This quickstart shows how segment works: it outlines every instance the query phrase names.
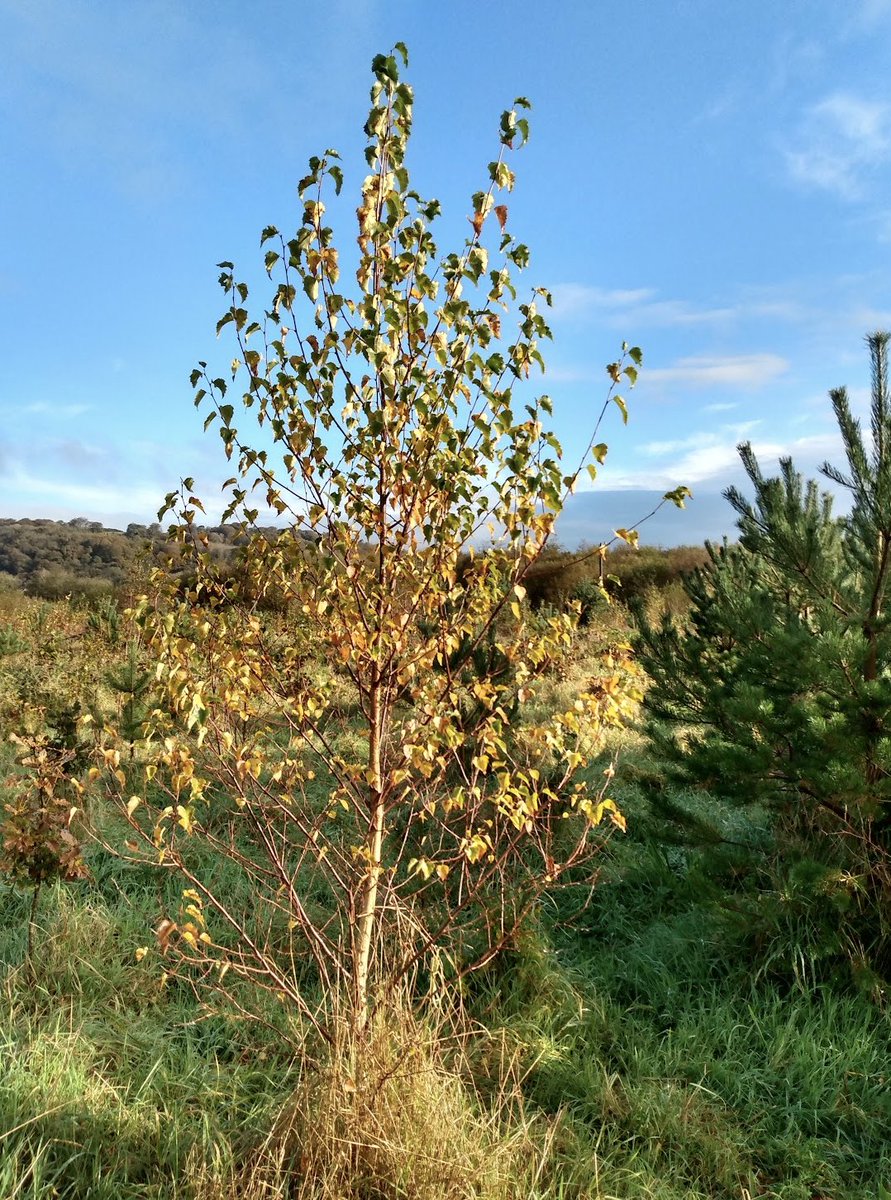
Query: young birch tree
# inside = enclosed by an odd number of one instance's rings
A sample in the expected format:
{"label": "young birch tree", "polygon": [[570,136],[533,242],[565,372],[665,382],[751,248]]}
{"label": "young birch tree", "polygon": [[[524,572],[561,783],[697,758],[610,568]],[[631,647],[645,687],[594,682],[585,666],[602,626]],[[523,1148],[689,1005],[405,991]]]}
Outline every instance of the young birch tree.
{"label": "young birch tree", "polygon": [[[594,428],[582,462],[564,467],[547,397],[527,398],[526,383],[550,332],[538,307],[550,300],[539,288],[519,299],[511,277],[527,265],[529,251],[510,231],[511,152],[527,139],[526,100],[501,116],[499,153],[474,201],[464,249],[441,258],[430,230],[440,208],[411,189],[406,163],[414,96],[399,74],[402,45],[374,60],[365,175],[357,209],[356,288],[340,291],[341,258],[326,220],[326,189],[341,190],[342,170],[333,150],[314,160],[299,187],[303,220],[292,238],[270,225],[261,234],[272,297],[256,320],[248,312],[249,288],[221,263],[227,308],[217,327],[236,340],[230,379],[218,378],[202,363],[191,379],[235,466],[225,518],[257,522],[261,503],[281,518],[282,534],[249,542],[242,573],[255,600],[275,593],[287,615],[271,618],[256,604],[235,603],[204,552],[191,480],[166,505],[179,510],[178,536],[194,563],[194,582],[183,596],[161,573],[138,611],[164,698],[153,719],[158,756],[149,769],[150,785],[128,798],[133,779],[119,769],[133,841],[185,876],[184,908],[165,922],[160,939],[170,960],[185,954],[225,987],[238,976],[275,991],[324,1028],[332,996],[347,994],[356,1029],[393,984],[446,949],[456,971],[480,964],[503,946],[544,889],[585,878],[603,816],[622,824],[605,786],[590,791],[577,772],[637,700],[633,672],[623,647],[605,660],[571,709],[538,721],[524,717],[541,675],[568,651],[575,626],[571,613],[539,618],[527,612],[522,580],[547,543],[567,496],[607,453]],[[244,912],[206,868],[208,846],[238,873],[251,901]],[[352,749],[345,751],[333,693],[347,678],[355,696]],[[640,353],[635,347],[610,366],[610,399],[627,415],[616,385],[635,382]]]}

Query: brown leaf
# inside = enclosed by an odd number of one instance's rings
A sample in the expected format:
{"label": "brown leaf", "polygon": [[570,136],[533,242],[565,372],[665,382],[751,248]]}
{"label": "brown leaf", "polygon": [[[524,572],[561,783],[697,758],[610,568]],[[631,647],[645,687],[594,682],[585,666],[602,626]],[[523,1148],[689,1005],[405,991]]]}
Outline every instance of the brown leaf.
{"label": "brown leaf", "polygon": [[485,217],[482,212],[476,212],[472,218],[470,218],[476,237],[481,234]]}
{"label": "brown leaf", "polygon": [[155,935],[162,953],[166,953],[171,935],[177,928],[176,923],[167,918],[163,918],[159,923],[155,929]]}
{"label": "brown leaf", "polygon": [[497,205],[494,210],[502,232],[504,231],[507,222],[508,214],[508,207],[505,205]]}

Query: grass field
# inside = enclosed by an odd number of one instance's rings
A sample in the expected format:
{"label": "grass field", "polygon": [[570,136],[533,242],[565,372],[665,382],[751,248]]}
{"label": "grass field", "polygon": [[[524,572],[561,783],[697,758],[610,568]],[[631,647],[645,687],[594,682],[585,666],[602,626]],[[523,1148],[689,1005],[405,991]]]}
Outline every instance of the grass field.
{"label": "grass field", "polygon": [[[632,733],[625,746],[626,780],[616,791],[628,819],[628,834],[615,834],[604,851],[601,878],[587,908],[570,921],[570,900],[546,903],[517,948],[468,982],[461,1012],[398,1013],[376,1036],[374,1087],[344,1096],[313,1041],[279,1005],[262,1010],[266,1024],[214,1009],[180,981],[160,982],[157,957],[136,961],[159,916],[170,908],[182,885],[164,872],[130,866],[95,845],[88,850],[90,880],[47,887],[41,895],[31,969],[24,962],[30,895],[0,882],[0,1195],[6,1200],[112,1200],[310,1196],[359,1200],[426,1200],[434,1196],[614,1200],[755,1200],[864,1200],[891,1196],[891,1026],[881,993],[857,991],[848,978],[825,972],[791,925],[774,944],[757,944],[744,921],[734,921],[706,884],[702,855],[662,839],[637,779],[657,769]],[[3,746],[3,776],[11,769],[13,747]],[[678,798],[715,809],[709,796]],[[741,824],[738,838],[758,834]]]}

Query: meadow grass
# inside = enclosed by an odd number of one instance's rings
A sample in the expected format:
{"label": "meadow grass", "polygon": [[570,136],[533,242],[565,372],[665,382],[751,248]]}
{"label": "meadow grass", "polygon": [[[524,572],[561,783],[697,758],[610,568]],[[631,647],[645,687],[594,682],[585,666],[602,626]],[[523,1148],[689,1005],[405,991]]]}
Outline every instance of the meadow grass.
{"label": "meadow grass", "polygon": [[571,931],[544,927],[521,950],[502,984],[490,983],[485,1017],[490,1028],[500,1023],[528,1053],[527,1096],[546,1112],[563,1115],[563,1157],[550,1164],[567,1194],[588,1195],[597,1162],[595,1195],[606,1197],[775,1197],[779,1200],[878,1196],[891,1180],[891,1077],[891,1021],[873,998],[837,981],[807,982],[820,974],[789,971],[784,981],[759,971],[744,935],[704,897],[693,862],[682,862],[674,847],[634,838],[635,816],[644,817],[640,797],[624,797],[632,834],[609,845],[604,881],[588,910]]}
{"label": "meadow grass", "polygon": [[[604,881],[571,927],[561,927],[564,905],[552,906],[506,960],[469,984],[460,1054],[405,1018],[379,1042],[380,1080],[369,1098],[341,1094],[333,1067],[304,1071],[291,1043],[271,1029],[208,1010],[180,983],[159,984],[158,967],[134,959],[157,915],[175,895],[169,875],[133,870],[94,852],[94,882],[50,888],[41,905],[33,976],[22,965],[28,897],[5,887],[0,894],[0,957],[5,969],[0,1001],[0,1196],[134,1200],[138,1197],[334,1196],[432,1197],[447,1178],[452,1196],[679,1200],[700,1197],[855,1200],[880,1194],[891,1179],[891,1028],[886,1013],[869,997],[837,984],[780,983],[758,974],[675,851],[634,837],[636,800],[627,795],[631,835],[614,838],[604,853]],[[407,1037],[417,1049],[412,1070],[399,1065]],[[297,1192],[292,1181],[310,1173],[314,1186]],[[347,1182],[349,1164],[357,1166],[352,1191]],[[430,1128],[449,1134],[433,1143]]]}
{"label": "meadow grass", "polygon": [[[859,992],[849,976],[828,972],[806,930],[790,918],[766,945],[731,905],[734,859],[716,877],[704,852],[685,848],[649,807],[642,784],[660,783],[660,773],[635,735],[622,736],[617,791],[629,828],[604,844],[600,882],[581,912],[570,894],[548,901],[511,952],[465,983],[460,1012],[394,1006],[373,1030],[365,1076],[350,1082],[349,1052],[339,1043],[326,1053],[277,1002],[251,999],[264,1022],[248,1022],[177,980],[162,981],[163,962],[155,952],[137,960],[159,918],[176,909],[183,883],[162,869],[127,864],[96,845],[88,849],[90,880],[45,888],[40,900],[33,963],[24,963],[30,895],[0,882],[0,1199],[5,1200],[285,1200],[434,1200],[438,1196],[484,1200],[889,1200],[891,1194],[891,1025],[880,988]],[[671,797],[694,812],[701,812],[736,845],[757,849],[768,836],[757,814],[734,813],[701,793]],[[207,862],[232,904],[250,905],[239,871]],[[553,679],[542,705],[564,704],[578,681]],[[33,641],[39,612],[12,612]],[[358,735],[345,717],[339,747],[351,753]],[[116,825],[99,810],[91,814],[112,842]],[[0,774],[12,770],[14,748],[1,744]]]}

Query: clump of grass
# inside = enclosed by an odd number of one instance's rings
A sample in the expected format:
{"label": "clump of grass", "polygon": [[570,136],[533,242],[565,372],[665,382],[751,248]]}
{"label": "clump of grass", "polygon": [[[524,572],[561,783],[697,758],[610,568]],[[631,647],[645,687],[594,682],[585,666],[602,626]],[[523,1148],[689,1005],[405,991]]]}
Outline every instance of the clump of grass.
{"label": "clump of grass", "polygon": [[532,1196],[550,1144],[545,1122],[527,1118],[521,1109],[521,1093],[510,1073],[495,1092],[485,1097],[473,1084],[464,1045],[469,1034],[456,1035],[454,1026],[422,1019],[406,1002],[382,1010],[357,1042],[346,1033],[316,1061],[302,1062],[297,1085],[246,1171],[235,1182],[231,1199],[260,1200],[287,1194],[295,1200],[516,1200]]}

